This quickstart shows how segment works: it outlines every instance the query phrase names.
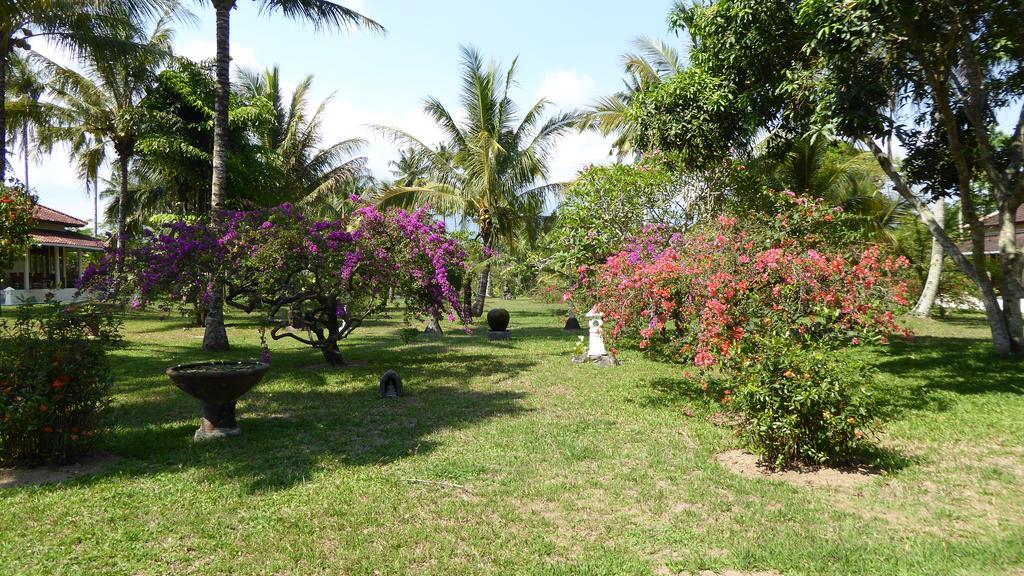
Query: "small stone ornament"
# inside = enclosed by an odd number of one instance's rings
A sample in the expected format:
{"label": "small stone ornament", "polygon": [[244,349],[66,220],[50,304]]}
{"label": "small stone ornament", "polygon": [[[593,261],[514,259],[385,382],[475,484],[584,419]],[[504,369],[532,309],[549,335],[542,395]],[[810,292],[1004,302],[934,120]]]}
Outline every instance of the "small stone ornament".
{"label": "small stone ornament", "polygon": [[574,306],[571,300],[569,303],[568,317],[565,324],[564,329],[565,331],[574,332],[578,332],[582,330],[582,328],[575,314]]}
{"label": "small stone ornament", "polygon": [[487,320],[489,328],[488,337],[489,340],[506,340],[511,339],[511,333],[507,328],[510,321],[510,316],[507,310],[500,308],[496,308],[489,311],[487,315]]}
{"label": "small stone ornament", "polygon": [[599,312],[595,308],[586,314],[589,326],[589,340],[586,355],[577,356],[573,358],[573,363],[591,363],[604,366],[614,366],[619,364],[618,360],[612,355],[607,352],[603,338],[603,314]]}
{"label": "small stone ornament", "polygon": [[382,398],[391,398],[400,397],[404,395],[402,378],[393,370],[389,370],[380,378],[380,394]]}

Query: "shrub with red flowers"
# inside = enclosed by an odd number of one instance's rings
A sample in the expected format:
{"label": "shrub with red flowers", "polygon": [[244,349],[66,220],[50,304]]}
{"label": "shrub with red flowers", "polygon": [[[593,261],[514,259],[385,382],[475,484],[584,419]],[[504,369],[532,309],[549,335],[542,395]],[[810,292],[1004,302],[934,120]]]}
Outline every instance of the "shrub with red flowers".
{"label": "shrub with red flowers", "polygon": [[68,308],[54,303],[51,308],[21,306],[17,319],[0,321],[0,464],[58,462],[87,450],[95,443],[101,428],[103,410],[108,401],[112,382],[105,349],[117,340],[118,323],[109,315],[98,321],[95,332],[90,335],[92,321],[81,305]]}
{"label": "shrub with red flowers", "polygon": [[17,258],[23,258],[28,246],[29,232],[34,224],[33,211],[35,199],[22,185],[12,180],[6,185],[0,185],[0,266],[8,265]]}
{"label": "shrub with red flowers", "polygon": [[[723,216],[683,234],[667,234],[661,229],[650,229],[623,251],[588,272],[581,290],[605,313],[612,339],[629,342],[660,357],[689,362],[702,369],[724,373],[738,384],[760,365],[775,365],[778,358],[866,343],[885,343],[891,334],[905,331],[897,323],[896,313],[908,304],[903,272],[908,264],[902,257],[889,256],[881,247],[863,241],[842,211],[819,201],[789,193],[773,194],[775,213],[745,214],[741,217]],[[761,434],[752,444],[776,466],[798,460],[834,462],[852,454],[852,449],[803,451],[801,445],[781,453],[765,448],[774,441]],[[735,406],[746,414],[748,426],[758,421],[757,406],[777,406],[777,402],[755,403],[749,391],[772,393],[766,382],[787,378],[784,361],[768,380],[761,379],[744,391],[749,402]],[[849,433],[859,440],[864,434],[851,427]],[[777,424],[784,428],[785,414],[777,414]],[[834,400],[841,404],[851,399],[842,394]],[[855,394],[857,386],[851,386],[848,394]]]}
{"label": "shrub with red flowers", "polygon": [[[163,233],[147,235],[125,253],[125,275],[119,279],[113,271],[116,254],[110,254],[83,275],[83,285],[112,295],[118,283],[129,288],[118,293],[133,294],[131,305],[136,308],[164,297],[183,304],[201,306],[210,300],[215,278],[223,280],[226,303],[246,311],[263,310],[272,318],[287,314],[270,332],[272,339],[293,338],[320,350],[330,365],[344,365],[338,344],[369,317],[384,311],[390,295],[400,295],[407,303],[407,313],[418,316],[447,314],[452,320],[465,315],[450,277],[462,270],[465,256],[459,244],[446,233],[443,222],[434,221],[426,211],[382,210],[365,203],[340,220],[310,221],[288,204],[267,210],[222,213],[213,223],[181,221],[169,225]],[[304,330],[290,330],[292,324],[299,324]]]}

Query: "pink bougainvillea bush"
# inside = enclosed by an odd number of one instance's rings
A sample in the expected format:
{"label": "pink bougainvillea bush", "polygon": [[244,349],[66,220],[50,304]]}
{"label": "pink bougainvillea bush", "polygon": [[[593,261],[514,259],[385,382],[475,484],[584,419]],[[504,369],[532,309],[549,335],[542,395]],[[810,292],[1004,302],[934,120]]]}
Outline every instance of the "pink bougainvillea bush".
{"label": "pink bougainvillea bush", "polygon": [[[868,343],[884,343],[895,333],[910,335],[897,324],[897,312],[908,304],[903,272],[908,265],[905,259],[889,255],[882,247],[864,241],[840,210],[790,192],[774,194],[775,214],[746,214],[741,217],[724,216],[684,233],[667,234],[663,229],[649,229],[626,249],[587,272],[580,290],[606,314],[611,339],[632,344],[654,355],[693,364],[699,369],[724,374],[733,385],[723,399],[725,403],[735,402],[738,388],[744,381],[766,395],[782,391],[766,384],[777,381],[818,379],[829,369],[803,359],[803,354]],[[848,416],[842,423],[843,449],[834,451],[789,438],[783,448],[765,449],[774,439],[758,438],[752,443],[775,465],[800,460],[823,462],[842,460],[864,435],[869,424],[860,413],[852,422]],[[776,411],[786,398],[760,402],[745,389],[747,402],[739,408],[747,419],[747,432],[764,424],[757,419],[765,413],[788,423],[780,427],[806,427],[814,418],[795,423]],[[841,414],[867,379],[850,377],[858,383],[830,400]],[[765,365],[772,365],[775,372],[761,373]],[[814,374],[799,367],[815,366]],[[762,374],[755,382],[750,375]]]}
{"label": "pink bougainvillea bush", "polygon": [[[384,311],[391,297],[403,297],[410,316],[447,315],[451,321],[465,316],[452,279],[463,273],[465,255],[458,242],[447,234],[443,222],[435,221],[426,211],[382,210],[364,203],[344,219],[317,221],[308,220],[294,207],[286,204],[269,210],[225,212],[211,223],[175,222],[158,233],[148,233],[124,253],[125,275],[114,273],[117,255],[113,253],[83,275],[83,285],[106,294],[131,294],[132,308],[160,300],[201,307],[210,300],[216,277],[223,281],[225,302],[248,312],[262,310],[281,321],[270,333],[273,339],[293,338],[320,350],[330,365],[345,364],[338,345],[368,317]],[[299,332],[287,329],[289,324],[300,323],[306,330]]]}

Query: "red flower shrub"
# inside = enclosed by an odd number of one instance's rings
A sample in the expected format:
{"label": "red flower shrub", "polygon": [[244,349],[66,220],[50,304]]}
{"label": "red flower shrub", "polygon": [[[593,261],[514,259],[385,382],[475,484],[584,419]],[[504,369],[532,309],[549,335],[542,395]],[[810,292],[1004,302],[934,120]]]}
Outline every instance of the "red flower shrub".
{"label": "red flower shrub", "polygon": [[852,459],[863,444],[872,419],[866,400],[872,379],[869,371],[837,362],[822,351],[865,342],[886,343],[888,335],[907,332],[897,324],[896,312],[908,304],[903,271],[909,264],[904,258],[890,256],[879,246],[865,241],[841,211],[814,200],[787,193],[775,195],[776,214],[748,214],[738,218],[724,216],[682,234],[667,234],[664,229],[652,228],[602,265],[588,270],[576,294],[594,302],[605,315],[611,339],[633,344],[655,356],[694,364],[703,373],[713,369],[728,378],[728,389],[719,402],[744,416],[740,434],[768,465],[783,466],[798,461],[825,464]]}
{"label": "red flower shrub", "polygon": [[820,202],[786,194],[778,197],[780,212],[775,216],[749,215],[742,220],[726,216],[684,234],[666,235],[662,229],[652,229],[602,265],[587,271],[582,290],[606,315],[612,339],[633,341],[643,350],[707,367],[742,359],[751,352],[749,343],[758,337],[784,335],[797,344],[832,347],[858,342],[881,342],[891,333],[903,332],[894,313],[909,302],[901,271],[909,265],[905,258],[888,256],[878,245],[855,241],[855,236],[842,226],[843,213]]}
{"label": "red flower shrub", "polygon": [[29,233],[35,222],[32,212],[35,205],[35,198],[20,184],[12,180],[6,185],[0,185],[0,265],[6,265],[19,258],[23,258],[28,247]]}

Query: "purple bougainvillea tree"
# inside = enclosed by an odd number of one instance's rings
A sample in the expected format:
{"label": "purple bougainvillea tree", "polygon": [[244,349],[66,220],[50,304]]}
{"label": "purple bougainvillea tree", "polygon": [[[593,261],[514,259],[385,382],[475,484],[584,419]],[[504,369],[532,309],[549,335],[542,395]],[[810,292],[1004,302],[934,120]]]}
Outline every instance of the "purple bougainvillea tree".
{"label": "purple bougainvillea tree", "polygon": [[[211,298],[215,278],[224,278],[224,299],[229,305],[250,312],[261,310],[277,321],[270,333],[273,339],[292,338],[320,350],[329,365],[346,364],[338,344],[370,316],[384,311],[392,295],[405,299],[407,314],[418,317],[447,315],[451,320],[466,318],[452,280],[463,274],[465,255],[458,241],[447,234],[443,222],[434,221],[426,211],[382,210],[363,203],[342,220],[310,221],[288,203],[269,210],[226,212],[212,222],[176,222],[155,233],[148,233],[125,252],[125,276],[119,279],[113,271],[116,255],[112,253],[83,274],[82,286],[104,294],[114,294],[110,287],[129,285],[119,293],[132,295],[132,308],[158,300],[200,307]],[[300,324],[304,330],[292,330],[291,324]]]}

